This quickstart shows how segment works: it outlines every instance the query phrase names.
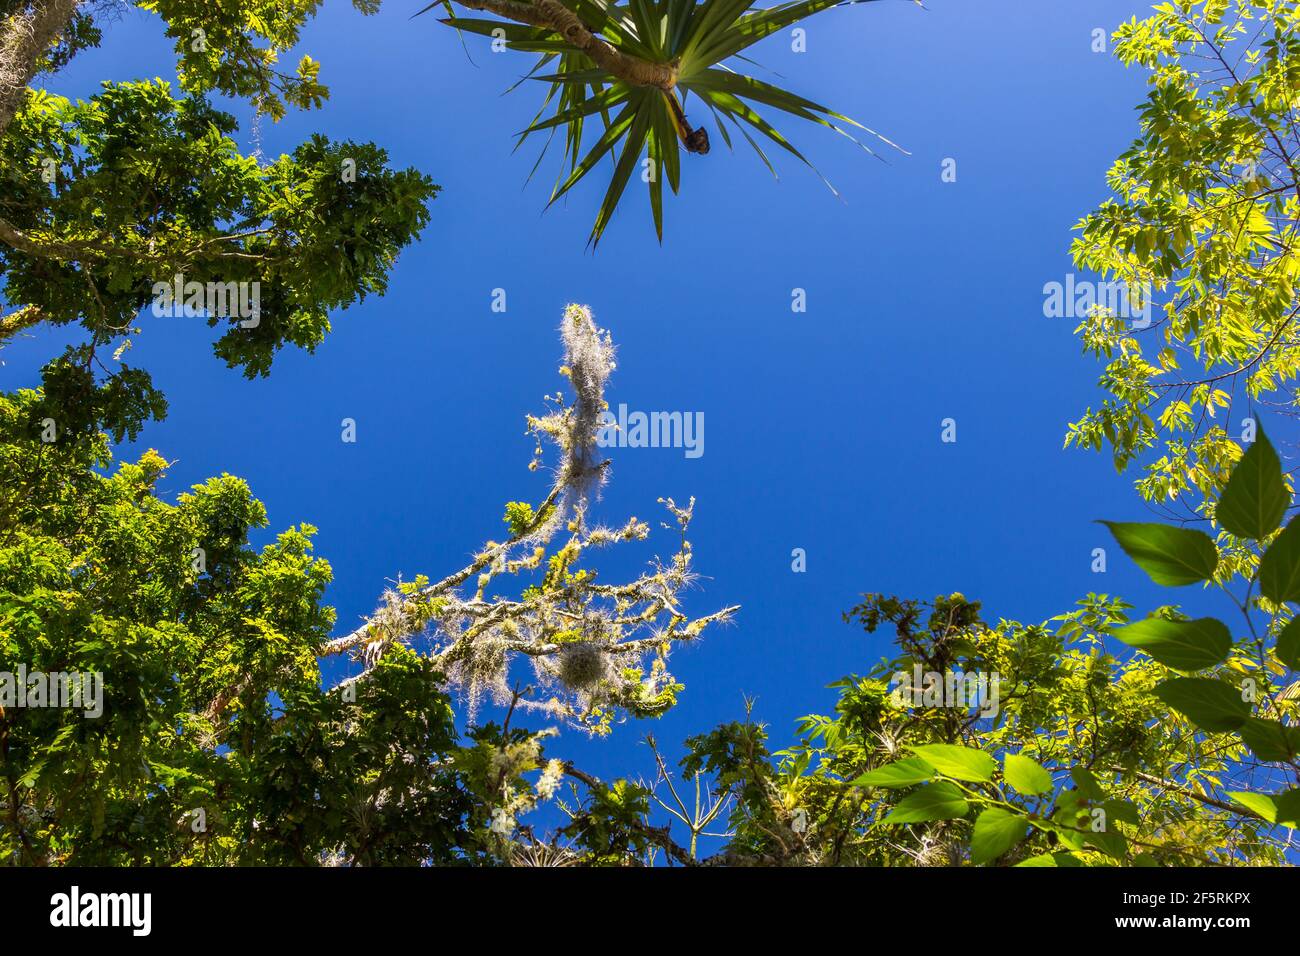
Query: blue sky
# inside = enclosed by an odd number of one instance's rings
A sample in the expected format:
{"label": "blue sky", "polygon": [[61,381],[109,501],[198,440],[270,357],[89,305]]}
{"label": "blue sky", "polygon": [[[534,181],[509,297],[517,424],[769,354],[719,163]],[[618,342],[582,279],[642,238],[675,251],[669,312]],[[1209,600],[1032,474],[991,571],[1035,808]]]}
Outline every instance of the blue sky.
{"label": "blue sky", "polygon": [[[404,253],[386,296],[336,316],[335,330],[315,354],[282,352],[269,379],[248,382],[209,354],[210,332],[201,320],[146,320],[130,360],[151,370],[172,411],[123,454],[154,446],[176,462],[163,489],[171,495],[223,470],[244,477],[268,507],[274,531],[304,520],[318,526],[317,551],[333,564],[340,633],[354,628],[392,577],[441,576],[500,531],[504,501],[541,498],[546,479],[531,473],[522,417],[561,386],[557,326],[566,301],[586,302],[614,335],[621,358],[608,397],[633,409],[703,412],[706,453],[690,460],[678,449],[620,449],[598,515],[613,524],[632,514],[658,523],[657,497],[698,498],[693,538],[701,586],[689,599],[693,613],[742,604],[737,623],[674,655],[672,668],[688,687],[678,708],[659,722],[623,724],[608,741],[567,733],[558,747],[597,775],[651,771],[640,737],[651,731],[674,752],[680,739],[742,715],[742,694],[757,698],[756,713],[784,743],[797,716],[831,706],[830,681],[868,668],[890,649],[887,635],[867,636],[839,620],[864,590],[927,598],[956,590],[983,601],[989,615],[1034,622],[1067,610],[1089,590],[1121,594],[1142,609],[1166,600],[1114,549],[1107,574],[1090,573],[1091,549],[1109,544],[1094,518],[1142,519],[1146,509],[1106,456],[1061,449],[1065,428],[1096,395],[1097,365],[1080,356],[1071,320],[1043,317],[1043,283],[1065,279],[1072,225],[1106,195],[1104,171],[1134,135],[1145,76],[1091,50],[1092,33],[1149,9],[1137,0],[931,0],[928,11],[898,0],[834,10],[807,21],[807,53],[793,54],[786,34],[764,40],[755,56],[789,87],[876,128],[910,151],[879,163],[833,133],[810,126],[786,129],[844,196],[838,201],[812,172],[783,156],[775,182],[747,146],[683,158],[682,194],[667,201],[664,245],[655,240],[644,193],[629,196],[594,255],[585,243],[604,184],[595,175],[543,215],[553,164],[524,189],[534,153],[510,147],[537,107],[540,84],[500,95],[532,62],[470,37],[471,63],[455,33],[429,16],[408,19],[421,3],[390,2],[373,18],[331,1],[302,37],[333,93],[324,109],[262,124],[261,149],[275,156],[316,132],[385,145],[395,165],[419,167],[443,187],[421,242]],[[157,21],[132,11],[51,85],[62,94],[89,96],[102,78],[174,77],[174,59]],[[6,348],[2,387],[30,386],[64,334],[48,331]],[[671,554],[673,535],[658,530],[647,547],[606,555],[604,576],[633,575],[653,553]],[[340,442],[342,418],[357,420],[358,442]],[[940,421],[957,420],[957,443],[940,442]],[[791,312],[791,289],[806,289],[807,312]],[[807,572],[791,572],[791,549],[806,549]],[[956,159],[957,182],[941,182],[941,162]],[[507,290],[507,312],[490,310],[495,288]]]}

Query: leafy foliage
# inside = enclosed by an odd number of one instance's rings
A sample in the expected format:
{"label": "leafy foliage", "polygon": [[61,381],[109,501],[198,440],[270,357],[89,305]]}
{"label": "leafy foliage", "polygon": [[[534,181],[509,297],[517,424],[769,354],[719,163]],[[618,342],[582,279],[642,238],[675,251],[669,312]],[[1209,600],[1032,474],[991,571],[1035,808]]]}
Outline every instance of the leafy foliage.
{"label": "leafy foliage", "polygon": [[[593,449],[614,349],[583,307],[565,312],[566,371],[576,400],[529,424],[563,451],[557,481],[540,507],[512,501],[505,511],[511,539],[486,545],[470,565],[432,584],[425,576],[399,585],[355,634],[330,638],[335,613],[321,604],[331,569],[311,554],[311,526],[293,527],[257,552],[249,537],[267,524],[265,511],[241,480],[223,475],[166,504],[155,491],[169,464],[154,451],[114,468],[107,433],[133,435],[160,396],[127,377],[99,385],[85,364],[60,359],[45,368],[45,387],[0,397],[0,859],[23,864],[129,865],[526,863],[539,858],[618,864],[661,848],[687,859],[663,830],[644,823],[651,791],[627,780],[605,783],[542,751],[555,727],[527,730],[509,725],[517,709],[605,734],[625,715],[656,717],[671,708],[681,687],[666,669],[670,648],[733,614],[734,607],[694,620],[681,613],[677,593],[694,580],[687,530],[692,509],[666,502],[682,536],[673,561],[622,584],[601,584],[585,560],[591,549],[647,537],[649,528],[634,519],[617,532],[591,523],[585,511],[605,472]],[[15,690],[26,674],[98,675],[103,687],[92,706],[42,699],[30,707]],[[521,817],[555,798],[566,775],[586,787],[557,833],[572,846],[549,848]],[[509,706],[506,719],[457,734],[450,693],[498,698]],[[503,574],[534,580],[518,598],[488,597],[488,584]],[[320,661],[343,655],[362,665],[351,677],[327,679]],[[521,659],[532,663],[532,684],[507,689],[510,667]],[[465,580],[475,581],[472,595],[456,591]],[[558,531],[570,536],[552,549]]]}
{"label": "leafy foliage", "polygon": [[[1210,865],[1281,862],[1291,842],[1271,825],[1286,822],[1294,791],[1266,795],[1238,786],[1271,773],[1251,765],[1248,735],[1231,733],[1252,724],[1231,677],[1190,680],[1142,653],[1122,662],[1105,651],[1106,642],[1150,622],[1174,623],[1165,617],[1127,624],[1128,604],[1091,594],[1077,610],[1039,626],[982,622],[979,606],[956,594],[928,605],[870,594],[847,617],[871,632],[892,624],[901,656],[884,661],[866,677],[848,676],[834,685],[841,693],[833,716],[812,715],[802,720],[796,745],[770,755],[765,731],[755,723],[733,724],[689,741],[684,775],[709,774],[714,790],[732,800],[731,837],[717,861],[745,865]],[[890,685],[917,665],[924,671],[1001,674],[1000,708],[992,715],[964,700],[921,705]],[[1220,630],[1195,621],[1218,657]],[[1274,744],[1282,731],[1272,723],[1257,732]],[[1184,704],[1207,722],[1200,725],[1179,707]],[[1180,658],[1187,670],[1203,669]]]}
{"label": "leafy foliage", "polygon": [[[1124,284],[1130,296],[1154,305],[1152,323],[1128,323],[1113,311],[1095,307],[1077,328],[1085,352],[1106,364],[1099,383],[1106,399],[1070,426],[1065,444],[1094,449],[1109,447],[1118,470],[1140,463],[1139,492],[1152,503],[1178,499],[1207,515],[1249,436],[1234,440],[1243,411],[1261,403],[1294,407],[1300,343],[1296,336],[1297,223],[1300,211],[1296,158],[1300,150],[1292,109],[1300,88],[1300,7],[1284,0],[1179,0],[1157,5],[1154,15],[1122,24],[1115,34],[1114,53],[1123,63],[1150,71],[1150,92],[1140,110],[1140,136],[1111,168],[1107,181],[1114,194],[1080,222],[1072,251],[1076,265]],[[1258,489],[1265,499],[1243,505],[1260,522],[1271,518],[1280,500],[1279,488]],[[1222,527],[1236,537],[1264,531],[1244,514],[1223,516]],[[1223,541],[1231,561],[1246,560]]]}
{"label": "leafy foliage", "polygon": [[[259,284],[259,305],[253,321],[233,311],[205,316],[208,324],[226,329],[214,348],[218,355],[250,376],[267,373],[275,351],[288,343],[312,350],[330,329],[329,310],[347,306],[372,293],[383,293],[398,253],[429,221],[425,204],[438,190],[425,175],[388,169],[386,152],[370,144],[332,143],[320,135],[269,164],[241,155],[232,139],[234,119],[194,97],[175,99],[161,80],[107,85],[99,95],[77,103],[41,92],[31,94],[0,143],[0,162],[6,182],[0,215],[24,236],[18,247],[0,245],[0,269],[9,301],[28,304],[55,325],[81,321],[97,343],[119,338],[158,297],[157,283],[170,286],[178,275],[186,282]],[[47,160],[57,165],[57,183],[43,181]],[[344,181],[345,162],[356,181]]]}
{"label": "leafy foliage", "polygon": [[450,704],[430,663],[408,653],[391,655],[351,703],[323,688],[317,656],[333,622],[333,612],[319,603],[330,577],[329,565],[311,554],[311,526],[289,528],[260,550],[249,546],[250,533],[266,526],[266,512],[241,480],[215,477],[167,505],[154,493],[169,464],[154,451],[113,467],[104,435],[43,443],[29,425],[44,399],[38,391],[0,397],[0,483],[5,495],[0,533],[0,670],[103,674],[102,714],[69,707],[0,707],[0,857],[28,864],[130,865],[252,863],[303,864],[343,852],[359,862],[390,863],[446,860],[466,839],[470,803],[462,782],[441,760],[456,745]]}

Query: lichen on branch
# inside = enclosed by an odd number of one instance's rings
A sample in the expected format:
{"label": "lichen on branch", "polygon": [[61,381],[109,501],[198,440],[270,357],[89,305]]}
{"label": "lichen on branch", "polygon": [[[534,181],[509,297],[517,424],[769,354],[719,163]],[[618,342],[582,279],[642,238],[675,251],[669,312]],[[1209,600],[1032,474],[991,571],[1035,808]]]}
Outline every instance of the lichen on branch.
{"label": "lichen on branch", "polygon": [[[472,712],[484,699],[541,712],[601,734],[621,715],[656,716],[672,707],[681,688],[667,668],[672,645],[697,639],[708,625],[730,619],[738,609],[734,606],[694,619],[680,607],[680,593],[696,581],[688,532],[695,499],[684,506],[663,498],[679,537],[677,549],[668,561],[652,560],[649,569],[625,584],[600,583],[594,570],[582,566],[587,551],[648,538],[650,526],[634,516],[617,528],[592,522],[590,508],[609,470],[597,447],[606,383],[615,366],[611,336],[597,327],[587,306],[569,305],[560,328],[565,354],[561,373],[568,378],[575,395],[569,404],[553,395],[549,414],[528,417],[529,432],[538,440],[532,469],[540,467],[545,443],[553,444],[559,455],[553,485],[538,506],[512,501],[505,512],[510,534],[504,542],[488,541],[468,565],[436,582],[421,577],[388,590],[362,627],[325,645],[325,655],[352,654],[366,669],[339,687],[364,679],[392,643],[431,638],[430,654],[444,670],[450,684],[467,694]],[[531,663],[531,693],[516,697],[509,684],[511,664],[525,660]],[[512,598],[488,592],[499,578],[520,581]]]}

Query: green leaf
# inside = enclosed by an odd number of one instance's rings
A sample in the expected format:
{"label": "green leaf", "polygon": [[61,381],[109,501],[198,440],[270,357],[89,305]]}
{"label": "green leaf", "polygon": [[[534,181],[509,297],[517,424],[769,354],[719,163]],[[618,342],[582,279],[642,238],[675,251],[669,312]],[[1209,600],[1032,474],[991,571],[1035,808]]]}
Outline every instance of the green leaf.
{"label": "green leaf", "polygon": [[1059,853],[1042,853],[1016,864],[1019,867],[1082,867],[1083,863],[1071,853],[1057,852]]}
{"label": "green leaf", "polygon": [[1019,754],[1007,754],[1004,759],[1004,776],[1009,785],[1022,795],[1039,795],[1050,792],[1053,788],[1053,782],[1050,774],[1034,760]]}
{"label": "green leaf", "polygon": [[1269,762],[1281,762],[1290,761],[1300,749],[1300,732],[1275,721],[1251,717],[1238,729],[1242,739],[1259,760]]}
{"label": "green leaf", "polygon": [[991,780],[996,766],[994,759],[987,754],[979,750],[956,745],[941,744],[908,747],[911,751],[944,775],[959,780],[975,782],[987,782]]}
{"label": "green leaf", "polygon": [[1271,544],[1260,561],[1259,578],[1261,593],[1275,603],[1300,601],[1300,520],[1293,519]]}
{"label": "green leaf", "polygon": [[625,84],[617,83],[596,95],[582,100],[578,105],[559,111],[547,120],[534,123],[522,131],[519,135],[523,136],[555,126],[571,123],[575,120],[612,107],[621,104],[629,98],[631,91]]}
{"label": "green leaf", "polygon": [[971,840],[971,861],[978,866],[995,860],[1010,850],[1024,838],[1028,827],[1028,820],[1022,815],[995,807],[984,810],[976,819]]}
{"label": "green leaf", "polygon": [[618,141],[626,134],[636,118],[635,104],[628,104],[619,114],[582,161],[574,167],[568,178],[554,191],[548,205],[553,204],[592,169],[608,153],[612,150]]}
{"label": "green leaf", "polygon": [[1157,697],[1203,730],[1216,733],[1231,732],[1239,729],[1250,716],[1250,707],[1242,698],[1239,690],[1219,680],[1194,678],[1175,678],[1157,685],[1154,692]]}
{"label": "green leaf", "polygon": [[883,819],[882,823],[899,824],[963,818],[968,811],[969,806],[961,790],[954,784],[944,781],[928,784],[905,798]]}
{"label": "green leaf", "polygon": [[1161,663],[1178,670],[1193,671],[1214,666],[1226,659],[1232,645],[1231,634],[1222,622],[1212,618],[1204,618],[1193,621],[1174,621],[1157,618],[1149,618],[1116,630],[1113,635],[1128,645],[1142,650]]}
{"label": "green leaf", "polygon": [[1123,860],[1127,854],[1128,842],[1124,835],[1117,830],[1109,827],[1099,831],[1089,831],[1085,837],[1085,843],[1118,860]]}
{"label": "green leaf", "polygon": [[1256,439],[1234,468],[1215,509],[1216,520],[1228,532],[1238,537],[1262,540],[1278,528],[1290,501],[1278,455],[1260,427]]}
{"label": "green leaf", "polygon": [[1105,795],[1092,772],[1085,767],[1076,767],[1071,769],[1070,773],[1081,797],[1089,801],[1101,801]]}
{"label": "green leaf", "polygon": [[1283,629],[1278,636],[1274,652],[1278,660],[1293,670],[1300,670],[1300,617],[1292,619]]}
{"label": "green leaf", "polygon": [[1140,825],[1140,817],[1136,806],[1128,801],[1117,799],[1110,799],[1102,802],[1101,806],[1106,812],[1108,819],[1116,819],[1134,826]]}
{"label": "green leaf", "polygon": [[1101,521],[1112,533],[1123,550],[1158,584],[1166,586],[1182,586],[1211,579],[1217,566],[1218,554],[1213,540],[1203,532],[1155,523],[1120,523]]}
{"label": "green leaf", "polygon": [[935,774],[935,768],[921,758],[905,758],[863,774],[851,782],[852,786],[895,788],[911,786],[931,780]]}
{"label": "green leaf", "polygon": [[[651,108],[638,101],[636,116],[628,133],[620,156],[590,236],[593,247],[598,243],[615,210],[645,144],[652,119]],[[655,170],[656,179],[663,171]]]}
{"label": "green leaf", "polygon": [[1226,795],[1249,810],[1271,823],[1277,822],[1277,805],[1274,797],[1266,794],[1250,792],[1227,792]]}
{"label": "green leaf", "polygon": [[1269,822],[1293,827],[1300,827],[1300,789],[1292,789],[1275,795],[1252,792],[1228,792],[1227,795],[1246,808]]}
{"label": "green leaf", "polygon": [[1277,810],[1277,823],[1300,828],[1300,789],[1290,789],[1278,795],[1274,799]]}

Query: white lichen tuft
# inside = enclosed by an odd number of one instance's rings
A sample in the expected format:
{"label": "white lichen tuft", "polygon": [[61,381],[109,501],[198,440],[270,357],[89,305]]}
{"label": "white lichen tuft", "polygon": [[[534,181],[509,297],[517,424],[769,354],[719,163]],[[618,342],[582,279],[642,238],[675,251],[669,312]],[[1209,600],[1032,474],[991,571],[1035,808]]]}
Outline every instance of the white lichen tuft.
{"label": "white lichen tuft", "polygon": [[[708,625],[729,619],[736,607],[693,620],[681,611],[678,595],[696,581],[687,533],[695,502],[683,507],[662,498],[681,536],[671,560],[653,560],[645,573],[623,584],[598,582],[595,573],[581,565],[587,549],[645,540],[650,526],[634,517],[615,529],[586,523],[590,505],[609,471],[596,442],[606,404],[604,391],[615,366],[611,336],[597,327],[587,306],[569,305],[561,325],[566,375],[575,393],[569,405],[552,396],[553,409],[542,417],[528,417],[528,428],[538,442],[537,457],[548,442],[560,453],[551,490],[538,506],[515,502],[506,511],[511,534],[505,542],[488,542],[467,566],[433,584],[424,579],[385,593],[376,612],[357,631],[328,643],[325,654],[356,653],[363,657],[367,674],[393,640],[408,642],[425,632],[433,635],[432,657],[450,684],[466,693],[472,714],[484,700],[535,710],[603,734],[616,711],[658,715],[672,705],[677,686],[665,666],[672,644],[696,639]],[[530,658],[539,694],[514,695],[509,682],[511,661]],[[490,590],[501,578],[523,579],[511,589],[518,597],[497,597]]]}
{"label": "white lichen tuft", "polygon": [[604,648],[593,642],[583,641],[566,645],[560,649],[556,666],[556,673],[559,679],[566,687],[575,692],[589,694],[599,689],[600,685],[609,678],[610,672],[608,660]]}

